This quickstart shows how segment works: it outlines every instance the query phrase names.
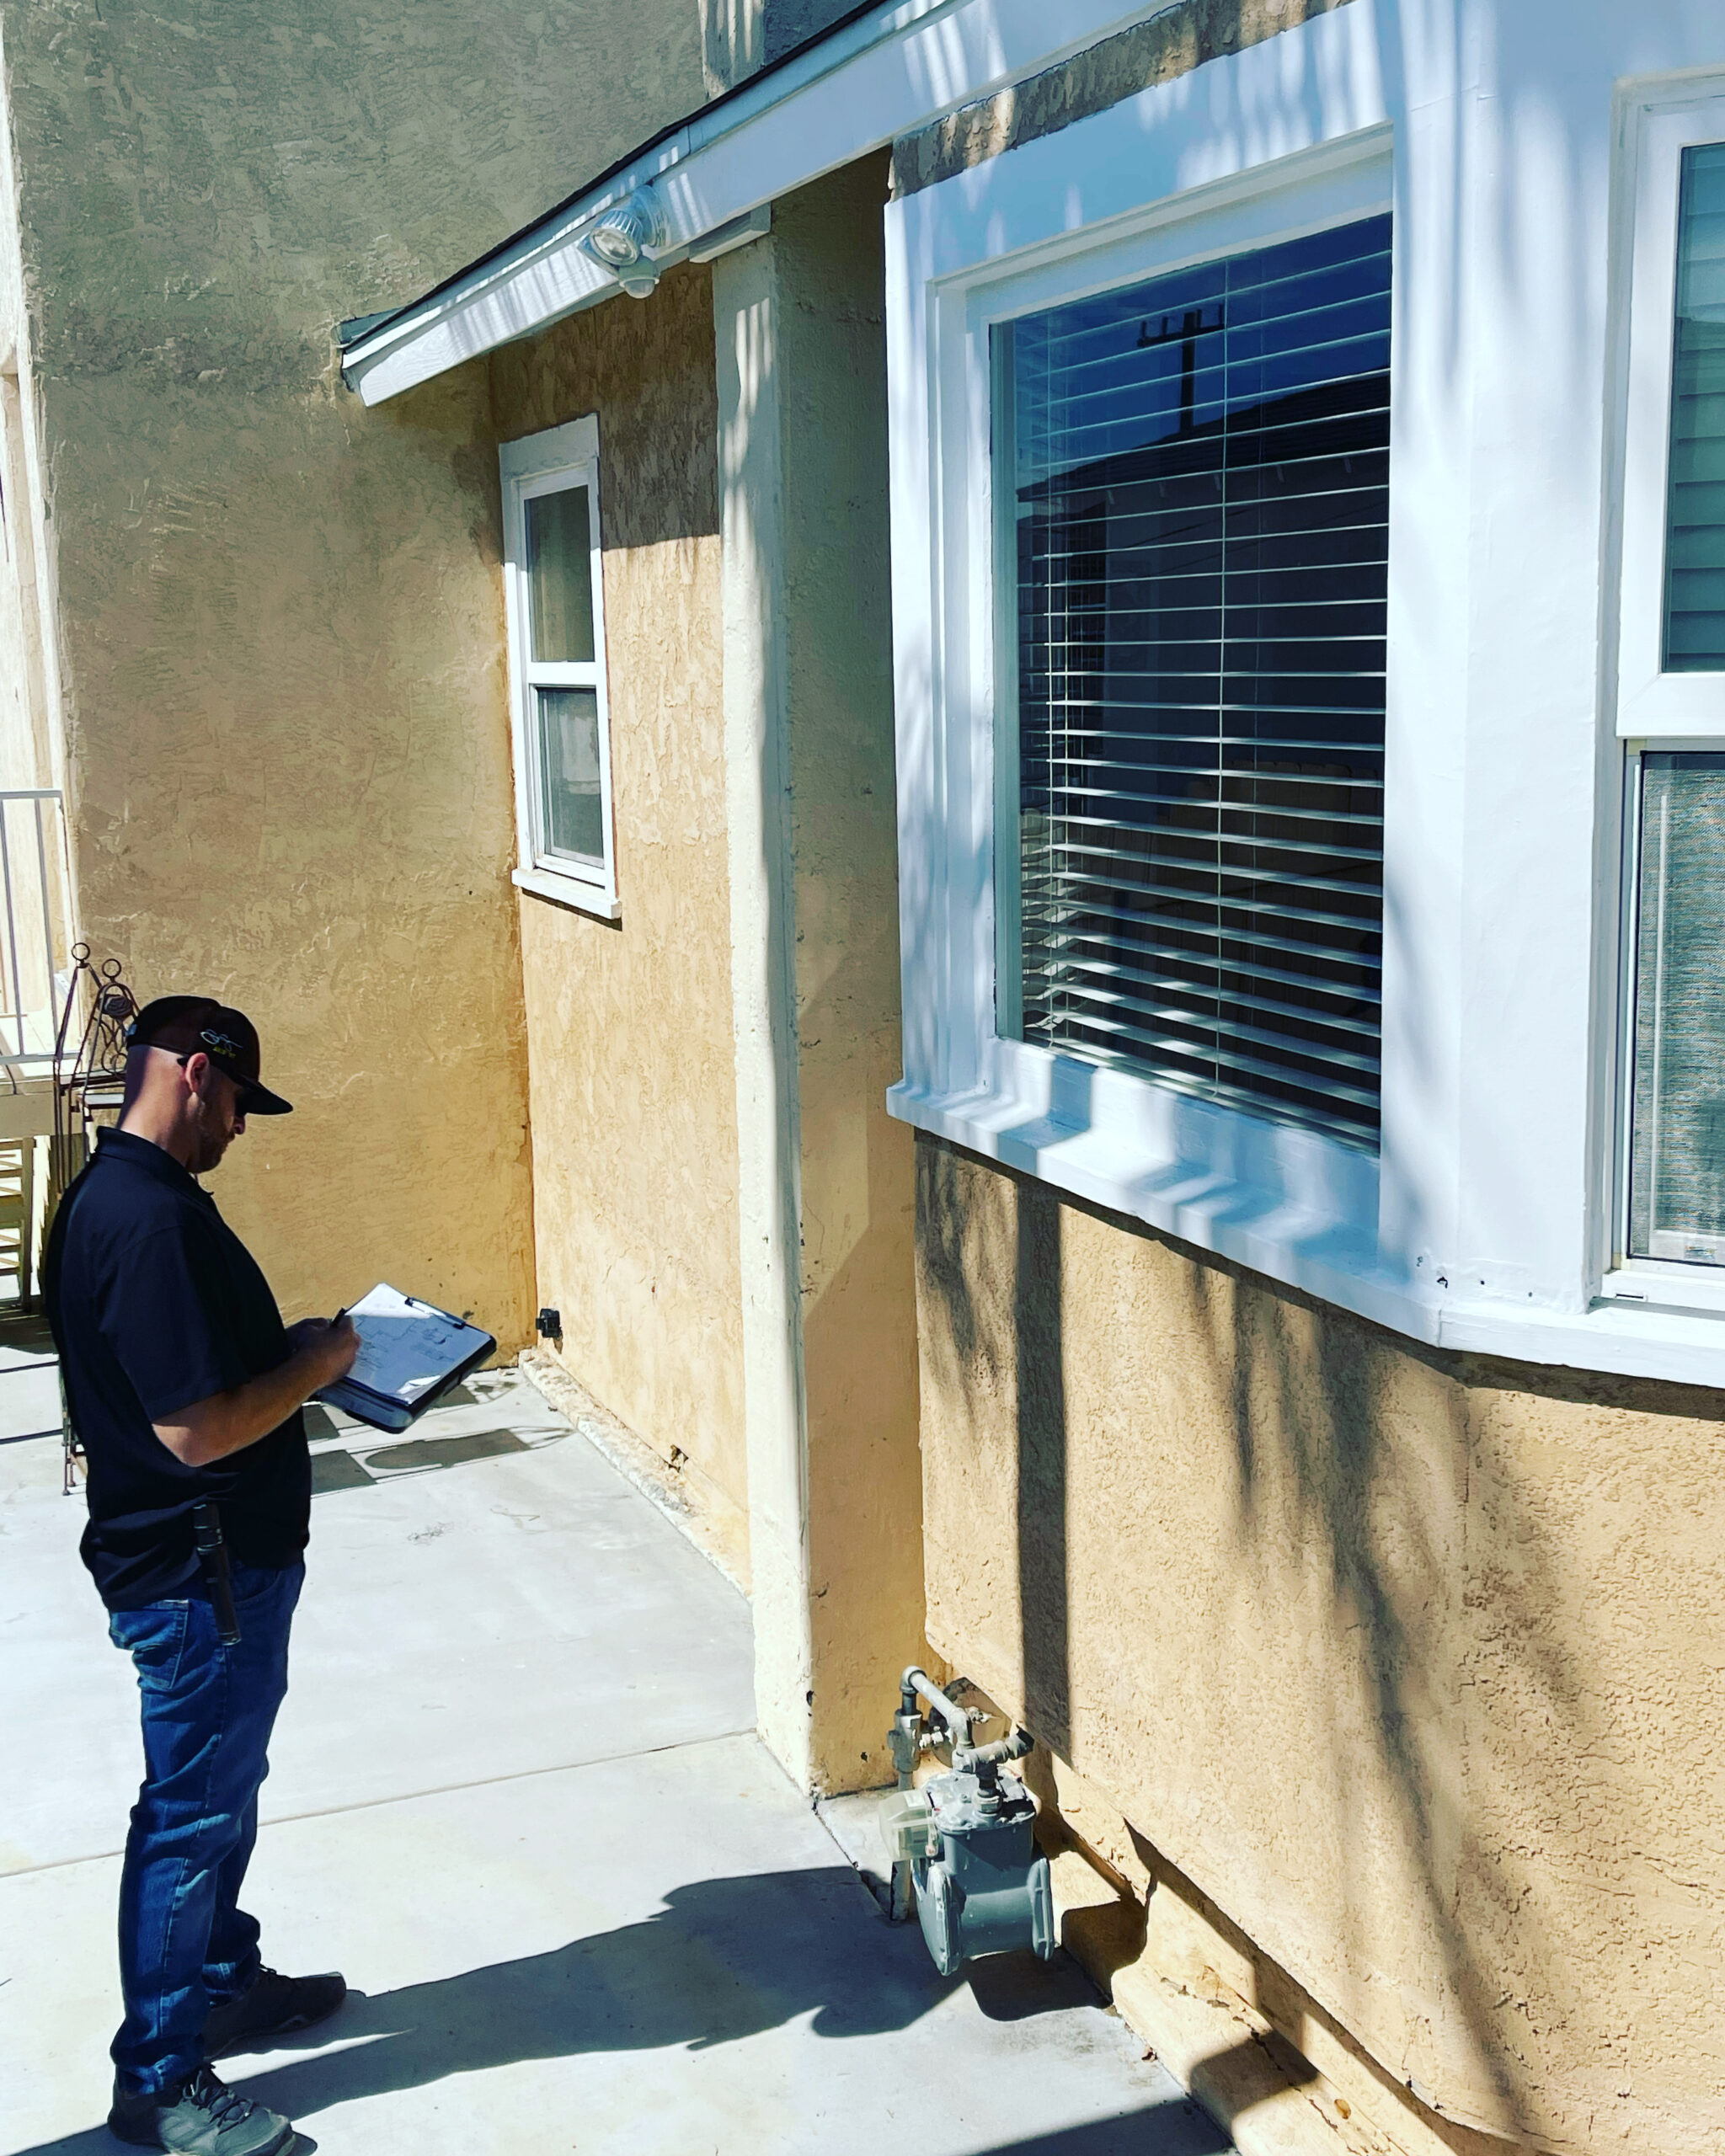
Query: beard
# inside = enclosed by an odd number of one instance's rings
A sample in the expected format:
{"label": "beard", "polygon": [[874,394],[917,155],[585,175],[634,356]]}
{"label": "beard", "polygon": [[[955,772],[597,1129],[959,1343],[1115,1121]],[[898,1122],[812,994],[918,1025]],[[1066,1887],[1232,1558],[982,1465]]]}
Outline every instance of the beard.
{"label": "beard", "polygon": [[206,1173],[220,1164],[234,1135],[230,1121],[224,1118],[214,1100],[206,1096],[199,1099],[196,1129],[198,1135],[198,1163],[194,1173]]}

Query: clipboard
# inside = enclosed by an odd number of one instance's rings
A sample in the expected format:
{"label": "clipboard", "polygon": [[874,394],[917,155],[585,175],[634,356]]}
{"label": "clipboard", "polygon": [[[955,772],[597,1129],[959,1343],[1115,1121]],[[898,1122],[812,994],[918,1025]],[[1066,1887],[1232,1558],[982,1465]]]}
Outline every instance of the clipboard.
{"label": "clipboard", "polygon": [[360,1354],[348,1375],[318,1392],[313,1397],[376,1428],[392,1432],[403,1430],[495,1351],[495,1337],[441,1308],[381,1283],[346,1311],[361,1337]]}

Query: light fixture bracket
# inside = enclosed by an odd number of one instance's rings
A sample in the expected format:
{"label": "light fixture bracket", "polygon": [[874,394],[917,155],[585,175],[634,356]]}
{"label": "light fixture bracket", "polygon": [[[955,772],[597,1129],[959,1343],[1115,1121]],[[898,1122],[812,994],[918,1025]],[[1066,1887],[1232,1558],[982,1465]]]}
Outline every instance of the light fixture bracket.
{"label": "light fixture bracket", "polygon": [[580,235],[578,244],[590,259],[622,281],[625,289],[644,297],[658,276],[647,258],[666,248],[669,233],[663,210],[649,184],[636,187],[601,212]]}

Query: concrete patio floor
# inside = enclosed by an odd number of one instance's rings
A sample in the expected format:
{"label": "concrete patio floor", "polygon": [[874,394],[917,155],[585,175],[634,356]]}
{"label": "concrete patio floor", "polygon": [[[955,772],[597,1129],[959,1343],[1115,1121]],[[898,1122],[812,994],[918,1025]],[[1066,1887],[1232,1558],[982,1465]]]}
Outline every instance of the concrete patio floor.
{"label": "concrete patio floor", "polygon": [[[752,1735],[748,1605],[668,1521],[518,1375],[480,1376],[402,1439],[329,1419],[317,1442],[312,1562],[248,1893],[271,1961],[291,1971],[342,1967],[355,1989],[340,2016],[289,2050],[227,2062],[223,2073],[297,2120],[302,2148],[334,2156],[622,2151],[632,2156],[857,2156],[900,2143],[927,2156],[1213,2156],[1228,2145],[1069,1964],[1005,1956],[938,1979],[915,1929],[889,1926],[827,1830]],[[119,2014],[112,1934],[119,1852],[138,1774],[135,1689],[75,1553],[83,1504],[61,1496],[55,1371],[27,1345],[0,1348],[0,2155],[88,2156],[106,2150],[107,2043]]]}

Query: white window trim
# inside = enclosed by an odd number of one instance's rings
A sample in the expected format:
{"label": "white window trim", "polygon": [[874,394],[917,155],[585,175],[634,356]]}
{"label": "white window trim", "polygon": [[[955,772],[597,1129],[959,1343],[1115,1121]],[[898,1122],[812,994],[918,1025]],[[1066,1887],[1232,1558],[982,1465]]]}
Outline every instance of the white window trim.
{"label": "white window trim", "polygon": [[[926,227],[964,185],[965,175],[910,198],[889,211],[889,291],[905,291],[911,263],[946,254],[941,275],[906,302],[925,298],[926,363],[911,357],[916,335],[894,336],[893,549],[900,671],[900,863],[927,863],[922,905],[904,891],[905,1078],[889,1096],[895,1115],[1389,1323],[1407,1326],[1410,1284],[1378,1259],[1379,1165],[1374,1155],[1314,1132],[1255,1117],[999,1034],[994,1019],[996,939],[992,876],[995,616],[990,334],[991,324],[1199,260],[1264,246],[1391,208],[1390,131],[1378,123],[1276,161],[1268,176],[1249,170],[1155,201],[1133,203],[1071,231],[1059,188],[1031,187],[1046,205],[1042,230],[1007,251],[991,244],[992,220],[969,225],[970,248],[931,249]],[[1103,139],[1115,116],[1108,113],[1055,136],[1084,175],[1133,169]]]}
{"label": "white window trim", "polygon": [[1685,147],[1725,141],[1725,71],[1712,68],[1620,90],[1615,116],[1619,326],[1614,446],[1621,489],[1616,534],[1616,661],[1615,730],[1622,754],[1616,803],[1621,882],[1616,945],[1604,955],[1612,974],[1600,983],[1616,1020],[1607,1070],[1606,1248],[1602,1251],[1600,1297],[1612,1303],[1725,1317],[1725,1272],[1628,1255],[1641,764],[1648,751],[1725,750],[1725,674],[1667,674],[1661,670],[1680,165]]}
{"label": "white window trim", "polygon": [[1684,148],[1725,141],[1725,75],[1714,73],[1626,99],[1619,115],[1620,160],[1630,225],[1621,440],[1622,488],[1616,732],[1624,739],[1725,744],[1725,675],[1662,671],[1669,457],[1674,354],[1679,180]]}
{"label": "white window trim", "polygon": [[[512,878],[518,889],[611,921],[620,918],[611,786],[606,653],[601,565],[598,423],[595,415],[499,446],[505,532],[505,577],[519,860]],[[587,488],[590,538],[590,555],[595,656],[593,664],[553,666],[529,664],[525,503],[533,496],[578,486]],[[533,687],[566,682],[596,690],[604,862],[590,869],[542,849]]]}
{"label": "white window trim", "polygon": [[1680,753],[1725,748],[1725,743],[1678,737],[1628,743],[1622,800],[1624,832],[1620,940],[1621,952],[1616,1070],[1621,1074],[1616,1105],[1611,1258],[1602,1283],[1602,1294],[1614,1299],[1656,1307],[1725,1314],[1725,1267],[1713,1267],[1629,1256],[1633,1053],[1638,934],[1642,760],[1648,751]]}
{"label": "white window trim", "polygon": [[[1342,9],[1206,69],[1208,97],[1166,85],[889,205],[887,281],[905,1075],[888,1097],[897,1118],[1428,1343],[1454,1349],[1684,1381],[1725,1385],[1725,1312],[1602,1296],[1611,1204],[1579,1203],[1597,1160],[1609,1181],[1610,1108],[1587,1156],[1575,1157],[1505,1118],[1504,1080],[1543,1065],[1551,1036],[1537,1021],[1507,1049],[1482,1038],[1445,929],[1467,894],[1464,836],[1473,787],[1501,801],[1503,775],[1472,776],[1432,663],[1477,664],[1470,622],[1450,589],[1431,590],[1430,547],[1471,546],[1448,464],[1438,474],[1415,419],[1428,425],[1438,312],[1403,272],[1417,226],[1397,201],[1391,578],[1385,883],[1424,940],[1386,920],[1383,1157],[999,1037],[994,1022],[992,542],[989,322],[1384,210],[1402,181],[1365,8]],[[1463,1267],[1445,1254],[1499,1219],[1505,1145],[1538,1158],[1529,1213],[1503,1257]],[[1599,963],[1615,1008],[1616,932],[1566,912],[1562,960],[1543,969],[1535,1008]],[[1580,1132],[1579,1107],[1610,1080],[1595,1072],[1562,1097],[1563,1145]],[[1423,486],[1451,489],[1430,504],[1397,478],[1410,449]],[[1546,932],[1541,891],[1508,948]],[[1566,1049],[1586,1033],[1588,1013],[1562,1018]],[[1280,84],[1321,82],[1324,95],[1301,102]],[[1421,400],[1402,393],[1408,367],[1423,371]],[[1477,573],[1472,552],[1457,558],[1458,579]],[[1395,122],[1419,137],[1426,115]]]}

